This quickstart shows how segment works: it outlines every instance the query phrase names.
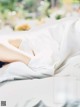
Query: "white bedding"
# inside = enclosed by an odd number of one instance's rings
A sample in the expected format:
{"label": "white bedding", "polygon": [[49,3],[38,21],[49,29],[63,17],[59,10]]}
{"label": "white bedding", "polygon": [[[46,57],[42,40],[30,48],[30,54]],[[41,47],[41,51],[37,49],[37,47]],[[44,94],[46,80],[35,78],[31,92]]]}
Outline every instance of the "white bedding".
{"label": "white bedding", "polygon": [[[49,77],[51,78],[42,79],[26,80],[15,81],[9,82],[2,84],[0,84],[0,102],[2,101],[6,101],[6,107],[53,107],[53,84],[52,86],[53,82],[53,78]],[[39,106],[36,105],[40,102]],[[47,106],[42,106],[44,104]]]}
{"label": "white bedding", "polygon": [[[7,81],[5,80],[24,79],[28,79],[41,78],[52,76],[54,75],[54,78],[50,80],[47,78],[47,79],[33,80],[23,80],[21,84],[25,84],[25,81],[29,86],[29,81],[31,81],[30,84],[34,84],[38,86],[35,87],[40,87],[36,92],[34,91],[35,96],[38,90],[38,96],[37,95],[36,98],[39,97],[40,99],[40,95],[39,93],[41,89],[44,90],[44,95],[43,93],[44,97],[48,98],[48,93],[51,91],[48,91],[48,89],[54,90],[50,92],[52,94],[55,92],[55,96],[50,94],[49,101],[52,101],[47,103],[45,103],[46,99],[43,102],[47,105],[51,104],[51,107],[56,107],[60,107],[60,105],[58,106],[58,104],[63,104],[65,101],[69,100],[80,99],[80,91],[79,93],[80,87],[80,19],[78,18],[71,18],[69,19],[65,19],[52,26],[45,28],[41,31],[39,31],[35,32],[35,31],[29,33],[28,32],[26,37],[25,35],[26,33],[23,33],[25,37],[30,40],[31,44],[33,47],[37,55],[37,56],[32,59],[28,66],[20,62],[11,63],[7,70],[6,71],[5,69],[3,73],[3,68],[0,69],[0,82]],[[7,100],[10,102],[9,100],[11,100],[10,97],[5,97],[4,96],[8,94],[8,91],[12,90],[12,87],[11,87],[12,85],[15,91],[17,96],[19,96],[20,93],[20,97],[21,99],[21,95],[24,96],[25,96],[25,98],[23,98],[23,102],[25,105],[26,100],[26,95],[22,94],[21,90],[18,92],[19,89],[17,89],[18,87],[21,83],[21,81],[17,81],[17,82],[14,81],[13,83],[11,82],[2,86],[0,89],[0,94],[5,93],[1,96],[4,98],[10,98]],[[63,95],[61,100],[58,99],[62,97],[56,94],[59,92],[58,87],[63,93]],[[45,83],[47,83],[47,80],[52,84],[47,84],[47,88],[45,86]],[[32,85],[28,87],[30,92],[31,91],[33,90],[30,87],[34,86]],[[23,92],[25,92],[26,86],[24,89],[20,86],[21,89],[24,90]],[[31,94],[28,94],[32,96],[27,98],[30,98],[33,96]],[[37,83],[35,82],[40,81],[41,83]],[[41,97],[41,102],[44,98]],[[19,100],[20,106],[21,104],[21,102]],[[5,90],[9,88],[8,87],[11,89],[7,90]],[[11,94],[12,97],[15,95]],[[54,103],[56,103],[57,105],[55,106]],[[46,82],[41,82],[44,80]],[[39,85],[43,83],[44,85]],[[47,91],[46,93],[45,91],[47,89]],[[28,93],[28,89],[26,92]],[[26,106],[21,106],[23,107],[25,107]],[[50,82],[52,81],[54,81],[54,82]],[[60,83],[60,84],[57,83],[61,82]],[[24,87],[26,85],[22,86]],[[18,101],[16,102],[17,104],[18,102]],[[68,95],[70,94],[71,96]],[[62,100],[65,99],[64,101]],[[12,103],[13,105],[13,100]],[[37,42],[37,46],[36,44]],[[40,51],[40,55],[39,53]]]}

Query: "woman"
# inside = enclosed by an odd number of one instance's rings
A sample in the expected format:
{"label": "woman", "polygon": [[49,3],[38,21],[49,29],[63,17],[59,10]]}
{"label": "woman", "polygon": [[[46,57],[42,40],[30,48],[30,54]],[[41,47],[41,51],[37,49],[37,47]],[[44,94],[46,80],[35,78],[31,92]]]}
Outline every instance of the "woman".
{"label": "woman", "polygon": [[[11,35],[6,38],[6,36],[2,39],[3,36],[1,37],[0,42],[0,60],[1,62],[10,63],[5,66],[4,65],[1,69],[1,72],[5,71],[3,72],[9,73],[10,71],[10,77],[11,75],[12,74],[16,74],[17,71],[19,75],[20,70],[22,75],[22,72],[24,76],[26,76],[26,78],[41,78],[45,77],[52,76],[54,72],[53,65],[54,64],[57,57],[58,49],[58,43],[53,38],[49,32],[48,29],[43,29],[41,30],[30,32],[26,32],[14,33],[8,35]],[[17,35],[21,35],[22,36],[17,36]],[[7,72],[6,71],[5,69],[7,69]],[[21,63],[16,63],[19,62]],[[26,71],[26,74],[25,73]]]}
{"label": "woman", "polygon": [[[14,80],[15,78],[20,79],[26,78],[27,79],[40,78],[49,77],[47,76],[52,76],[54,72],[53,65],[56,59],[58,50],[58,45],[56,41],[53,38],[47,29],[43,30],[35,31],[28,33],[30,32],[26,32],[14,33],[8,35],[11,35],[7,37],[1,36],[0,43],[0,59],[2,68],[0,68],[0,73],[2,78],[0,78],[0,82],[8,80]],[[17,35],[21,35],[22,36],[17,36]],[[5,62],[5,63],[1,63],[3,62]],[[8,63],[10,64],[6,64],[6,63]],[[5,64],[7,65],[3,66]]]}
{"label": "woman", "polygon": [[[57,23],[53,26],[51,26],[47,28],[40,30],[40,29],[35,31],[29,32],[23,32],[19,34],[17,34],[22,36],[17,36],[16,32],[15,35],[12,31],[12,34],[7,38],[1,40],[2,36],[0,39],[0,60],[1,62],[10,63],[8,66],[7,73],[8,76],[10,72],[10,77],[15,71],[15,77],[17,71],[19,75],[21,69],[21,75],[22,77],[22,72],[25,78],[26,75],[28,79],[33,77],[33,78],[38,77],[38,78],[51,76],[55,73],[58,73],[56,72],[59,67],[63,67],[60,65],[67,61],[66,60],[72,56],[77,52],[80,50],[80,46],[79,42],[80,40],[78,35],[76,35],[76,29],[74,29],[76,26],[78,19],[79,18],[73,18],[69,19],[63,20],[58,23]],[[2,73],[3,72],[2,70],[5,66],[1,68]],[[23,69],[21,68],[25,68],[23,72]],[[18,63],[16,62],[20,62],[21,63]],[[15,63],[11,63],[14,62],[15,62]],[[22,66],[24,65],[25,67]],[[75,44],[76,42],[76,46]],[[13,75],[12,76],[13,78]]]}

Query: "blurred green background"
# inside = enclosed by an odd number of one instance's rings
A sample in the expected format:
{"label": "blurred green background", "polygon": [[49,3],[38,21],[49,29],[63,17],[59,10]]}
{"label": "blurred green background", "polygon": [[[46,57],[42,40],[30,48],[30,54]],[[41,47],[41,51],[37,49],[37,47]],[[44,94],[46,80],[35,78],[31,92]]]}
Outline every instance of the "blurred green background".
{"label": "blurred green background", "polygon": [[32,19],[30,20],[35,19],[41,20],[43,18],[50,18],[52,17],[56,19],[60,19],[66,16],[67,15],[79,15],[80,13],[80,0],[0,0],[0,22],[2,25],[6,25],[7,24],[13,27],[15,26],[14,23],[15,20],[26,19],[24,20]]}

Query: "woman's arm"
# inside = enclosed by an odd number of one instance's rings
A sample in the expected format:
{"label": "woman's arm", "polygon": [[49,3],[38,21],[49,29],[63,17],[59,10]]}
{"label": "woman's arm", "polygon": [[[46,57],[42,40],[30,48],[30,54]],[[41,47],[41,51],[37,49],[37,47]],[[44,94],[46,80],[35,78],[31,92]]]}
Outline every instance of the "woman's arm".
{"label": "woman's arm", "polygon": [[0,61],[5,62],[9,62],[20,61],[26,64],[28,64],[30,60],[30,59],[29,55],[28,55],[22,51],[18,49],[19,43],[18,41],[21,41],[20,37],[18,40],[18,38],[16,39],[11,41],[10,39],[9,41],[9,39],[5,41],[1,41],[0,44]]}

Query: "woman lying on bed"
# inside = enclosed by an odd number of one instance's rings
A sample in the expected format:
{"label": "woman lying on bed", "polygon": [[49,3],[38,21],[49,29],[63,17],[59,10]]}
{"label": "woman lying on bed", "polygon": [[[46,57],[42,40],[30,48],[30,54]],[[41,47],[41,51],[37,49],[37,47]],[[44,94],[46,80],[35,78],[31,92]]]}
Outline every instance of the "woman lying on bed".
{"label": "woman lying on bed", "polygon": [[[2,76],[0,75],[0,81],[2,81],[6,80],[6,78],[10,80],[13,80],[15,78],[20,79],[24,78],[28,79],[41,78],[52,76],[54,74],[54,70],[53,66],[57,57],[58,49],[58,43],[54,40],[52,36],[49,32],[48,29],[44,29],[40,30],[29,32],[13,32],[11,33],[7,36],[2,35],[0,39],[0,61],[1,65],[0,69],[0,73]],[[10,76],[10,79],[9,78]]]}
{"label": "woman lying on bed", "polygon": [[[56,58],[55,56],[57,52],[58,48],[57,43],[55,40],[54,41],[50,34],[47,33],[47,29],[46,29],[44,30],[37,31],[32,33],[32,31],[30,34],[26,32],[22,32],[18,34],[14,33],[13,33],[9,36],[4,36],[6,37],[1,36],[0,43],[0,60],[1,66],[6,63],[18,62],[22,62],[30,67],[34,68],[38,67],[37,68],[45,69],[43,68],[48,69],[52,69],[53,63]],[[46,34],[45,31],[45,30],[46,30]],[[16,36],[19,35],[21,36]]]}
{"label": "woman lying on bed", "polygon": [[[33,78],[37,77],[48,76],[53,75],[56,70],[57,69],[58,69],[63,62],[67,59],[69,55],[72,55],[77,52],[76,51],[80,50],[79,41],[79,37],[77,36],[78,40],[77,38],[76,40],[75,36],[76,30],[75,31],[74,29],[76,21],[77,23],[77,19],[68,19],[68,21],[62,21],[59,23],[54,25],[49,28],[44,29],[33,32],[35,31],[33,31],[29,33],[25,32],[21,32],[17,35],[21,35],[22,36],[16,36],[12,31],[12,34],[6,38],[2,39],[2,36],[0,39],[0,58],[1,64],[7,63],[11,63],[8,65],[15,65],[14,63],[19,62],[21,62],[16,65],[16,70],[13,71],[18,72],[17,68],[18,69],[18,67],[20,71],[20,69],[22,68],[20,67],[25,68],[19,65],[25,65],[26,72],[25,70],[24,70],[27,74],[31,74],[28,77],[32,76],[33,72],[34,74]],[[12,72],[12,70],[13,69],[15,69],[15,66],[11,67],[9,66],[7,67],[11,69],[7,69]],[[77,44],[75,49],[75,45],[71,45],[75,43],[74,42]],[[4,66],[1,68],[2,69]],[[23,69],[21,72],[22,73]],[[74,32],[72,31],[74,30]],[[74,35],[72,34],[74,33]],[[78,42],[76,42],[77,40]],[[73,49],[73,53],[72,51]]]}
{"label": "woman lying on bed", "polygon": [[[3,72],[3,74],[8,75],[8,77],[6,76],[4,77],[8,78],[10,75],[10,78],[22,78],[26,77],[27,79],[32,78],[42,78],[50,76],[52,76],[54,72],[53,65],[55,61],[57,54],[58,46],[56,41],[52,38],[50,34],[48,34],[48,30],[46,28],[45,30],[32,32],[28,33],[29,32],[23,32],[17,33],[11,32],[13,33],[9,35],[11,36],[1,36],[0,43],[0,65],[1,63],[0,73]],[[45,31],[46,29],[46,33]],[[2,79],[1,81],[3,81]],[[20,36],[17,36],[18,35]]]}
{"label": "woman lying on bed", "polygon": [[[6,38],[1,40],[1,37],[0,40],[0,59],[1,63],[0,63],[1,65],[5,63],[9,63],[19,61],[24,63],[28,65],[32,58],[34,57],[37,58],[34,56],[38,56],[41,58],[38,58],[37,63],[37,64],[39,63],[40,64],[39,67],[44,65],[48,66],[50,64],[54,65],[53,64],[53,63],[56,59],[58,51],[58,45],[59,47],[58,42],[60,42],[63,34],[65,33],[66,29],[68,29],[67,26],[67,24],[65,20],[61,21],[60,23],[56,24],[50,28],[45,28],[45,30],[41,30],[34,32],[29,35],[26,31],[26,33],[23,32],[19,34],[22,36],[15,36],[15,34],[12,34]],[[66,19],[68,23],[74,23],[77,19],[76,18],[72,18],[70,19]],[[30,52],[33,55],[30,55],[27,51],[27,47],[28,49],[30,44],[31,45]],[[24,50],[26,49],[26,51],[24,51],[20,49],[20,47],[23,41],[24,41],[23,46]],[[29,38],[31,34],[31,39],[27,40],[27,35]],[[57,31],[57,36],[56,34]],[[10,36],[13,35],[12,37]],[[69,24],[71,25],[73,24]],[[66,27],[64,27],[65,25]],[[24,40],[25,38],[25,42]],[[63,32],[64,30],[64,33]],[[23,36],[24,35],[26,36]]]}

